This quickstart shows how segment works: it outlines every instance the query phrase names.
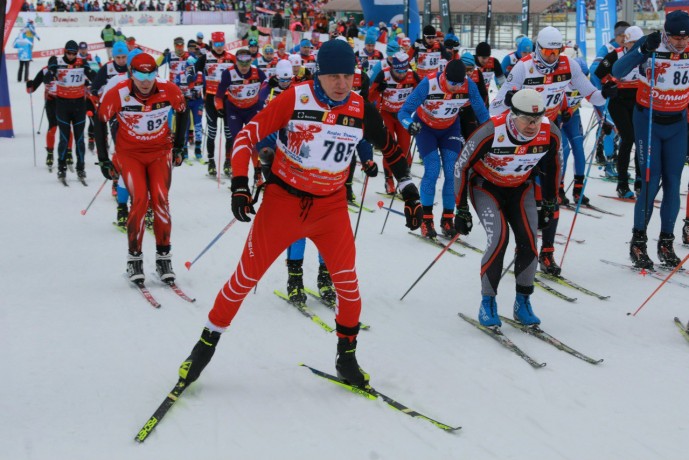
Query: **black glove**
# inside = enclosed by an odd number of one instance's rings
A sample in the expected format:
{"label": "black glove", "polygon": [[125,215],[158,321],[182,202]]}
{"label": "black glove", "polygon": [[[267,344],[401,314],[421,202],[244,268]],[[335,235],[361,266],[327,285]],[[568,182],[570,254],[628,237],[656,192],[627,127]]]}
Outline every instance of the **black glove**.
{"label": "black glove", "polygon": [[610,82],[605,83],[602,88],[601,93],[604,98],[608,99],[616,97],[618,94],[618,88],[617,84],[613,81],[608,81]]}
{"label": "black glove", "polygon": [[183,147],[174,147],[172,150],[172,161],[174,166],[177,167],[181,165],[183,161],[184,160],[183,155],[186,149]]}
{"label": "black glove", "polygon": [[108,158],[108,160],[101,161],[98,163],[100,167],[102,173],[104,177],[109,180],[114,180],[118,178],[118,174],[112,162]]}
{"label": "black glove", "polygon": [[512,106],[512,99],[517,90],[512,89],[507,91],[504,98],[504,102],[505,106],[510,107]]}
{"label": "black glove", "polygon": [[612,133],[613,129],[613,125],[607,121],[603,123],[602,131],[603,130],[604,135],[609,135]]}
{"label": "black glove", "polygon": [[169,61],[170,56],[170,52],[169,48],[166,48],[163,53],[163,56],[165,61]]}
{"label": "black glove", "polygon": [[410,179],[401,180],[402,184],[407,183],[401,190],[401,193],[405,203],[404,213],[406,220],[406,225],[410,230],[414,230],[420,227],[423,219],[423,209],[420,201],[420,196],[417,187],[412,183]]}
{"label": "black glove", "polygon": [[244,176],[240,176],[238,177],[233,177],[232,180],[231,191],[232,189],[231,207],[233,215],[241,222],[250,222],[251,220],[248,214],[256,214],[252,204],[252,199],[248,184],[248,177]]}
{"label": "black glove", "polygon": [[555,214],[555,203],[551,201],[544,201],[539,204],[537,202],[538,220],[538,229],[543,230],[547,228],[553,223]]}
{"label": "black glove", "polygon": [[409,125],[408,130],[409,134],[413,136],[417,135],[421,130],[422,129],[422,125],[419,121],[414,121]]}
{"label": "black glove", "polygon": [[386,81],[384,80],[382,80],[378,85],[378,87],[381,93],[382,93],[387,89],[388,85]]}
{"label": "black glove", "polygon": [[378,168],[376,164],[373,160],[368,160],[362,164],[362,169],[367,176],[370,177],[376,177],[378,173]]}
{"label": "black glove", "polygon": [[568,110],[564,110],[566,111],[560,112],[560,118],[563,124],[564,124],[570,121],[572,117],[572,115],[570,111]]}
{"label": "black glove", "polygon": [[473,226],[472,216],[470,212],[468,207],[463,206],[457,208],[455,217],[454,222],[455,230],[459,233],[463,235],[468,235],[470,232]]}
{"label": "black glove", "polygon": [[49,58],[48,65],[48,70],[53,73],[56,72],[58,64],[58,61],[56,56],[52,56]]}
{"label": "black glove", "polygon": [[655,31],[646,36],[644,43],[640,47],[642,52],[646,54],[654,52],[660,45],[662,40],[660,31]]}

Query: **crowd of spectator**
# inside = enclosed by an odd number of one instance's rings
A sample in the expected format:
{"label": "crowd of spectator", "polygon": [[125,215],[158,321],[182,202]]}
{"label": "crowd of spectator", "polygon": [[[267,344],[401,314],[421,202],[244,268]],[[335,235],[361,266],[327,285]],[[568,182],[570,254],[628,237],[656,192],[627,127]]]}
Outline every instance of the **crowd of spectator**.
{"label": "crowd of spectator", "polygon": [[246,0],[126,0],[38,0],[34,1],[24,0],[21,11],[28,12],[90,12],[107,11],[111,12],[128,11],[240,11],[258,13],[262,9],[281,12],[283,18],[299,18],[303,16],[313,18],[321,13],[321,7],[328,0],[300,0],[295,2],[291,1],[275,0],[256,1]]}

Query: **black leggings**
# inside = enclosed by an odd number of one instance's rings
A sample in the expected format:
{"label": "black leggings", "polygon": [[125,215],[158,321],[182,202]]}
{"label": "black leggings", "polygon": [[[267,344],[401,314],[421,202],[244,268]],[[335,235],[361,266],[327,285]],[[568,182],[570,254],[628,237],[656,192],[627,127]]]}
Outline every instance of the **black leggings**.
{"label": "black leggings", "polygon": [[[618,97],[609,99],[608,110],[614,122],[620,137],[620,141],[617,161],[618,183],[627,183],[629,176],[628,171],[630,160],[632,146],[634,145],[635,138],[633,120],[633,112],[635,104],[635,99],[624,97]],[[635,165],[636,177],[639,177],[639,167],[636,154],[634,160]]]}
{"label": "black leggings", "polygon": [[78,170],[84,169],[84,154],[85,150],[84,133],[86,111],[84,98],[67,99],[65,98],[56,98],[56,112],[60,135],[58,144],[59,166],[65,167],[65,157],[70,136],[70,131],[73,131],[77,161],[76,166]]}
{"label": "black leggings", "polygon": [[20,82],[22,81],[22,72],[23,70],[24,72],[23,82],[27,82],[29,78],[29,70],[30,62],[32,61],[20,61],[19,66],[17,81]]}

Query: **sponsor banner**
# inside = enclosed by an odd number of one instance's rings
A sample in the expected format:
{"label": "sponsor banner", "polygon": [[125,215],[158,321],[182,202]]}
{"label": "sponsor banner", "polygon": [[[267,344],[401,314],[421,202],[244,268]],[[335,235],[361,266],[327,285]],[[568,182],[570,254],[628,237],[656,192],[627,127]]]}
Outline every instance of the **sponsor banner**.
{"label": "sponsor banner", "polygon": [[[60,48],[56,49],[44,50],[39,51],[35,51],[32,53],[32,57],[34,60],[38,58],[47,58],[54,55],[56,56],[60,56],[64,54],[64,48]],[[97,43],[93,43],[88,45],[88,51],[95,51],[100,50],[105,48],[104,42],[99,42]],[[17,53],[7,53],[6,56],[8,60],[17,60],[18,58]]]}
{"label": "sponsor banner", "polygon": [[576,42],[580,53],[586,62],[586,27],[587,29],[586,16],[587,13],[586,8],[586,0],[578,0],[576,6]]}
{"label": "sponsor banner", "polygon": [[239,19],[238,13],[234,11],[225,11],[205,12],[201,11],[193,12],[188,12],[179,12],[180,21],[179,24],[188,25],[224,25],[237,23]]}
{"label": "sponsor banner", "polygon": [[595,23],[596,29],[595,34],[597,50],[614,38],[614,33],[613,28],[616,21],[616,0],[596,0],[596,18]]}
{"label": "sponsor banner", "polygon": [[3,49],[5,49],[6,45],[14,24],[15,24],[23,2],[20,0],[6,0],[5,10],[3,16],[4,20],[3,29]]}
{"label": "sponsor banner", "polygon": [[99,26],[103,27],[108,23],[115,27],[148,26],[167,26],[180,24],[180,14],[177,12],[99,12],[89,13],[85,12],[73,13],[47,13],[21,12],[14,25],[16,27],[24,27],[29,19],[33,20],[36,27],[90,27]]}

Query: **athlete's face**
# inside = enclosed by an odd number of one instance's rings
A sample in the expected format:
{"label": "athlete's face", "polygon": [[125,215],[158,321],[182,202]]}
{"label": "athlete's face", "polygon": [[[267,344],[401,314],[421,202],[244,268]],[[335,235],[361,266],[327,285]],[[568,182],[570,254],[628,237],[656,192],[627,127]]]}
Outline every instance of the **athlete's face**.
{"label": "athlete's face", "polygon": [[624,46],[626,50],[630,50],[636,43],[636,41],[626,41],[623,46]]}
{"label": "athlete's face", "polygon": [[689,44],[689,35],[667,35],[668,41],[671,46],[678,50],[684,50]]}
{"label": "athlete's face", "polygon": [[149,80],[140,80],[134,77],[132,79],[135,85],[138,90],[142,95],[147,96],[152,90],[155,84],[155,79]]}
{"label": "athlete's face", "polygon": [[125,66],[126,64],[127,59],[127,55],[119,55],[114,57],[114,61],[116,65],[121,66]]}
{"label": "athlete's face", "polygon": [[489,57],[480,56],[476,56],[477,59],[480,66],[483,67],[486,65],[489,59]]}
{"label": "athlete's face", "polygon": [[538,133],[540,129],[543,120],[543,116],[518,115],[514,117],[516,127],[519,132],[526,137],[531,138],[535,137]]}
{"label": "athlete's face", "polygon": [[375,44],[366,44],[365,47],[366,52],[369,54],[373,53],[375,49]]}
{"label": "athlete's face", "polygon": [[328,75],[320,75],[318,76],[320,84],[328,97],[335,101],[342,101],[348,97],[352,89],[354,76],[353,74],[330,74]]}

